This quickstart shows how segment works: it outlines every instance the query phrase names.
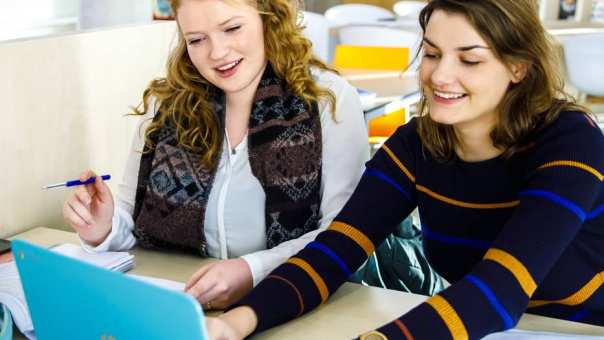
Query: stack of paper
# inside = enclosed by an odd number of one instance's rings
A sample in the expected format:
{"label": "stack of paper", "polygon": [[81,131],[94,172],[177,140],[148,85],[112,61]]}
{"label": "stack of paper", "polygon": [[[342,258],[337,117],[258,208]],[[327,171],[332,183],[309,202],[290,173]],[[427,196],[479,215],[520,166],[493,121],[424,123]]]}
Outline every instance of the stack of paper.
{"label": "stack of paper", "polygon": [[50,249],[64,255],[113,271],[125,272],[133,268],[134,264],[134,256],[126,252],[111,252],[93,253],[85,251],[81,246],[70,244],[60,244]]}
{"label": "stack of paper", "polygon": [[[0,303],[5,305],[9,309],[15,324],[22,333],[31,340],[35,338],[33,326],[16,265],[14,261],[6,263],[0,264]],[[77,245],[69,244],[61,244],[50,249],[67,256],[101,267],[114,271],[124,272],[130,269],[134,266],[134,256],[126,252],[115,252],[89,253]]]}

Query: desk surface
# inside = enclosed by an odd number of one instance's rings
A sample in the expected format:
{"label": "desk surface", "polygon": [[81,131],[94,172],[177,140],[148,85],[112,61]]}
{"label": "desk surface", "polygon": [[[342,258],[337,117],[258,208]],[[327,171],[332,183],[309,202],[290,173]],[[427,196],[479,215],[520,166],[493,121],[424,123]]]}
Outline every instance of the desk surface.
{"label": "desk surface", "polygon": [[[377,288],[363,286],[347,282],[334,294],[326,304],[314,311],[296,320],[257,335],[254,339],[276,340],[281,339],[350,339],[365,331],[376,328],[406,312],[424,300],[424,296]],[[211,261],[193,256],[180,254],[169,254],[134,248],[131,252],[135,255],[136,266],[130,273],[169,279],[183,282],[204,263]],[[604,328],[578,323],[525,314],[518,324],[518,328],[528,330],[538,330],[589,335],[604,335]],[[36,228],[13,237],[47,247],[59,243],[78,243],[76,234],[48,228]]]}

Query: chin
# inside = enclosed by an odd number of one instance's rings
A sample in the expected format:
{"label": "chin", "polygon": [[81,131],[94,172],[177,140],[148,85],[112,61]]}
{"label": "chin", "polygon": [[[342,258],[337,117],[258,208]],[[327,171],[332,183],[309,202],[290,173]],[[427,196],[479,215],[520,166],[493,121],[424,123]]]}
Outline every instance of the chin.
{"label": "chin", "polygon": [[432,120],[434,122],[446,125],[452,125],[456,123],[458,122],[455,118],[455,113],[449,112],[450,113],[442,112],[430,112],[429,115]]}

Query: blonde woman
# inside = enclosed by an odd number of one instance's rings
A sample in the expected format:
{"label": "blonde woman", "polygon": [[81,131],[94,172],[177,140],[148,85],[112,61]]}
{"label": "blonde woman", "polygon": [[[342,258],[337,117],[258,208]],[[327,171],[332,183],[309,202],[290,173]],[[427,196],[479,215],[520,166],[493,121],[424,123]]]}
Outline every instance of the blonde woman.
{"label": "blonde woman", "polygon": [[490,333],[514,327],[524,312],[604,326],[604,136],[583,108],[566,98],[559,75],[555,55],[537,15],[536,0],[431,0],[420,14],[420,23],[424,31],[420,74],[423,97],[418,109],[421,116],[397,130],[370,162],[354,194],[326,231],[320,233],[312,243],[274,271],[233,309],[208,323],[214,336],[229,339],[243,337],[295,318],[323,303],[365,260],[398,223],[418,206],[421,218],[424,250],[431,266],[452,285],[406,313],[377,329],[361,335],[361,339],[479,339]]}
{"label": "blonde woman", "polygon": [[[100,181],[73,192],[64,205],[64,219],[75,229],[86,246],[98,251],[127,249],[137,244],[144,247],[182,251],[222,259],[216,263],[200,268],[187,283],[186,288],[207,309],[224,308],[245,294],[280,263],[299,250],[329,224],[351,194],[361,175],[364,162],[368,159],[367,135],[357,91],[312,55],[310,42],[302,36],[295,3],[289,0],[253,1],[249,0],[176,0],[171,3],[179,28],[178,45],[169,58],[166,77],[153,81],[144,93],[143,107],[137,114],[144,115],[143,136],[135,136],[123,181],[115,204],[107,186]],[[82,180],[94,174],[90,170],[81,175]]]}

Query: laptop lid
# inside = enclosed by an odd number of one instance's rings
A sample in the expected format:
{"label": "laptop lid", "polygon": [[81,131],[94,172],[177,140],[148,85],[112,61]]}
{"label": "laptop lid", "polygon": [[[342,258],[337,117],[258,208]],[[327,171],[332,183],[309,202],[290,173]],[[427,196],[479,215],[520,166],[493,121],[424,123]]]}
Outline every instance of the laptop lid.
{"label": "laptop lid", "polygon": [[12,242],[12,248],[33,322],[36,336],[39,340],[54,339],[94,339],[107,340],[150,339],[164,340],[173,339],[208,339],[206,332],[204,318],[199,303],[187,294],[163,289],[129,277],[121,273],[113,272],[72,259],[26,242],[17,240]]}

